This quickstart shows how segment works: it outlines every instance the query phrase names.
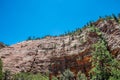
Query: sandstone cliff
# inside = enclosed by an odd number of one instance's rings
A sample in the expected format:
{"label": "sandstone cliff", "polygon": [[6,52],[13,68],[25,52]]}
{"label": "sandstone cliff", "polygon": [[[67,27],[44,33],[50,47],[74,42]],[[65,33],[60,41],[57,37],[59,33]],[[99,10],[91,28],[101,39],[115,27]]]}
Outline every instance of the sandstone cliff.
{"label": "sandstone cliff", "polygon": [[[9,70],[13,72],[13,73],[24,72],[31,72],[35,73],[39,72],[44,73],[49,71],[56,74],[59,72],[57,71],[64,69],[69,68],[75,72],[77,72],[74,70],[82,70],[82,72],[86,72],[89,71],[88,66],[90,66],[91,65],[89,59],[90,61],[91,53],[91,48],[92,44],[96,43],[99,39],[100,38],[95,32],[91,32],[90,28],[89,26],[84,28],[76,34],[72,35],[61,36],[57,37],[47,37],[43,39],[37,40],[33,40],[25,41],[0,49],[0,57],[2,58],[4,65],[4,70]],[[106,41],[107,42],[109,51],[114,55],[114,57],[120,60],[120,24],[114,20],[99,20],[96,22],[91,24],[93,25],[98,28],[99,28],[102,34],[102,36]],[[78,64],[80,68],[78,69],[74,69],[76,64]],[[57,61],[58,63],[58,65],[54,65]],[[53,68],[49,66],[53,64]]]}

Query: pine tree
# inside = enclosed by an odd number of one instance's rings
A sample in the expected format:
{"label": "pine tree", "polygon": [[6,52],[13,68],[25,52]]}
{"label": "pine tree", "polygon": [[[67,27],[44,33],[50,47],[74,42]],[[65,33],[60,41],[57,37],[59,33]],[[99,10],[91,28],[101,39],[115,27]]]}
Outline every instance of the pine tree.
{"label": "pine tree", "polygon": [[120,14],[119,12],[118,17],[120,20]]}
{"label": "pine tree", "polygon": [[2,80],[3,76],[3,71],[2,70],[3,66],[1,58],[0,60],[0,80]]}
{"label": "pine tree", "polygon": [[109,80],[120,80],[120,62],[119,62],[115,59],[114,59],[110,62],[112,63],[110,67],[111,76],[110,76]]}
{"label": "pine tree", "polygon": [[91,58],[92,63],[92,67],[93,67],[91,71],[90,70],[90,74],[93,76],[91,76],[91,80],[118,80],[120,77],[120,67],[119,69],[120,66],[118,61],[112,57],[112,56],[107,49],[105,41],[101,39],[102,40],[98,41],[99,42],[93,45],[94,50],[92,54],[92,60]]}
{"label": "pine tree", "polygon": [[120,22],[119,21],[115,14],[112,14],[112,16],[116,22]]}
{"label": "pine tree", "polygon": [[32,38],[33,37],[29,36],[26,41],[32,40]]}

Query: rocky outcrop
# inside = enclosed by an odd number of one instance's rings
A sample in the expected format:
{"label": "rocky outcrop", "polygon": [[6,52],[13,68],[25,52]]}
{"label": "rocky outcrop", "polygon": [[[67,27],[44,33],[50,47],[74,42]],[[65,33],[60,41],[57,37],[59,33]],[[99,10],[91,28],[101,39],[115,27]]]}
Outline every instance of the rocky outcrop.
{"label": "rocky outcrop", "polygon": [[23,71],[24,72],[30,72],[28,71],[35,72],[44,72],[48,71],[48,66],[50,63],[50,58],[52,58],[54,56],[59,57],[63,55],[66,55],[77,54],[82,50],[85,48],[83,47],[82,46],[80,50],[79,47],[79,46],[83,43],[79,41],[79,36],[74,36],[75,39],[73,41],[72,38],[73,37],[67,36],[63,37],[55,37],[47,38],[39,40],[34,40],[26,41],[7,47],[0,50],[0,56],[2,59],[4,63],[4,69],[10,70],[15,73]]}
{"label": "rocky outcrop", "polygon": [[[110,20],[112,21],[109,21],[103,20],[98,23],[93,23],[93,26],[98,27],[102,35],[102,37],[96,34],[95,32],[87,31],[88,34],[86,34],[87,38],[85,38],[86,42],[79,46],[82,46],[78,48],[84,47],[84,50],[81,52],[77,54],[69,55],[62,56],[58,58],[58,57],[51,58],[52,67],[51,65],[49,69],[51,71],[50,74],[50,80],[51,80],[52,76],[55,75],[53,76],[59,75],[59,74],[64,72],[66,69],[70,69],[75,75],[76,78],[78,72],[80,71],[86,74],[87,78],[88,77],[90,76],[88,74],[92,67],[91,68],[91,64],[90,59],[92,55],[91,54],[92,47],[91,46],[97,42],[100,38],[104,39],[107,43],[108,49],[113,56],[118,60],[120,60],[120,25],[116,23],[117,22]],[[86,32],[85,28],[84,31]],[[87,47],[88,46],[90,47]]]}
{"label": "rocky outcrop", "polygon": [[108,44],[109,51],[116,57],[118,57],[120,54],[120,24],[119,24],[114,20],[107,20],[109,21],[104,20],[100,22],[96,25],[95,26],[99,28],[102,33],[102,34],[104,38]]}
{"label": "rocky outcrop", "polygon": [[[9,70],[14,73],[23,72],[28,72],[37,73],[39,72],[44,73],[50,71],[51,74],[55,75],[59,74],[59,70],[61,72],[68,68],[70,68],[76,75],[79,70],[86,73],[90,70],[91,67],[87,67],[91,65],[90,58],[92,56],[91,53],[91,46],[99,40],[100,38],[95,32],[91,32],[90,27],[85,27],[87,28],[83,28],[82,33],[81,31],[79,35],[71,35],[55,37],[47,37],[43,39],[38,40],[34,40],[24,41],[11,46],[6,47],[2,49],[0,49],[0,57],[2,58],[4,65],[4,70]],[[107,20],[109,21],[104,20],[100,21],[92,24],[95,24],[93,25],[99,28],[102,34],[102,35],[107,42],[109,51],[119,60],[120,60],[120,25],[113,20]]]}

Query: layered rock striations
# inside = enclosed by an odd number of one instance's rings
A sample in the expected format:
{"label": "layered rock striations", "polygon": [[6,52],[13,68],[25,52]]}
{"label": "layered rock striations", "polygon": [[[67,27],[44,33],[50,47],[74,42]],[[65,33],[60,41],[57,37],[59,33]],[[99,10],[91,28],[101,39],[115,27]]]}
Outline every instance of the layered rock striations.
{"label": "layered rock striations", "polygon": [[[68,68],[73,72],[74,72],[76,75],[78,71],[81,71],[87,74],[87,73],[91,68],[91,64],[90,59],[92,55],[91,56],[92,45],[96,43],[100,38],[100,36],[96,33],[91,31],[90,27],[85,27],[79,33],[74,35],[70,35],[55,37],[47,37],[43,39],[37,40],[33,40],[25,41],[0,49],[0,57],[2,58],[4,65],[4,70],[9,70],[14,73],[23,72],[28,72],[37,73],[39,72],[44,73],[49,72],[54,75],[56,75]],[[114,56],[116,58],[119,60],[120,60],[120,24],[119,24],[114,20],[99,20],[96,22],[91,24],[94,26],[98,28],[99,28],[103,38],[104,38],[108,45],[108,49]]]}

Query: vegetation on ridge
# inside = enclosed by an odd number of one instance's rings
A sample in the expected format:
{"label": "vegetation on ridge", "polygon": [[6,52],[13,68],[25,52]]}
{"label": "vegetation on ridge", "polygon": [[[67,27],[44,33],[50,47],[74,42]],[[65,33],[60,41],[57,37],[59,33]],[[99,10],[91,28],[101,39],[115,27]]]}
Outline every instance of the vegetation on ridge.
{"label": "vegetation on ridge", "polygon": [[[84,24],[83,28],[77,28],[73,31],[68,31],[62,34],[58,35],[59,36],[69,36],[67,35],[71,36],[76,35],[80,35],[80,34],[84,28],[88,27],[92,27],[94,22],[95,21],[89,21],[85,26]],[[108,16],[102,17],[100,16],[98,20],[98,21],[101,20],[107,20],[105,21],[109,20],[113,20],[120,24],[120,12],[117,16],[114,14]],[[28,41],[29,40],[37,40],[42,39],[48,37],[57,37],[55,36],[50,35],[46,35],[42,37],[29,36],[26,40]]]}

